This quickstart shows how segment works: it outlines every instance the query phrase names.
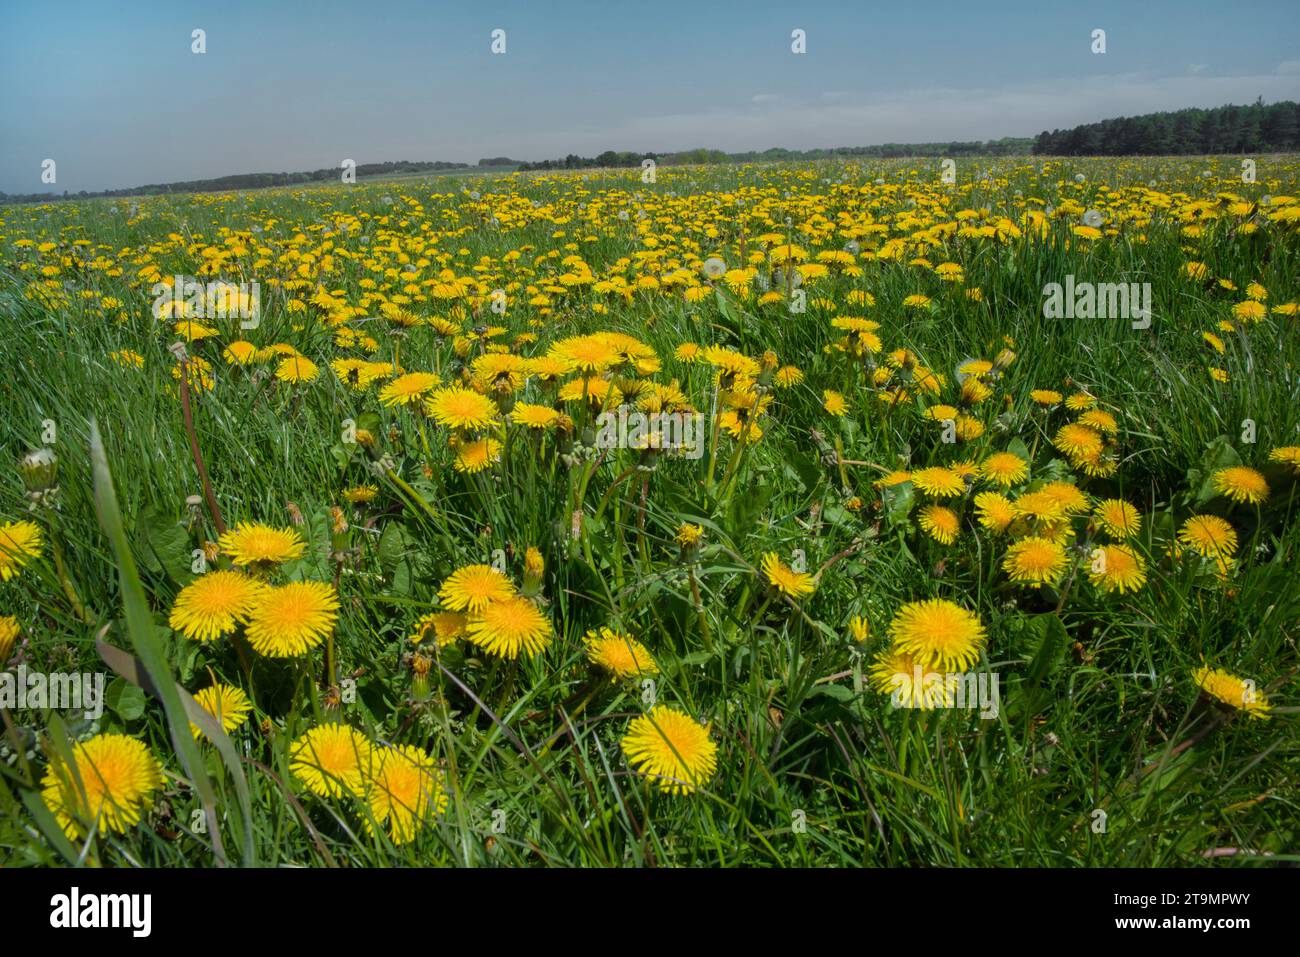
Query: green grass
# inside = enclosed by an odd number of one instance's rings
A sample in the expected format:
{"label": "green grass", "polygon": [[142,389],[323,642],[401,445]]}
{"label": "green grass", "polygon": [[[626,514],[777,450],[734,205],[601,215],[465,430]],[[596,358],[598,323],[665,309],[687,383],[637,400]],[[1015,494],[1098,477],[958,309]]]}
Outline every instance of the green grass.
{"label": "green grass", "polygon": [[[1240,184],[1232,158],[1054,162],[1046,174],[1025,158],[976,161],[997,174],[986,186],[964,165],[955,191],[941,189],[934,161],[660,170],[653,185],[634,172],[486,177],[477,203],[455,179],[139,200],[141,217],[128,221],[125,201],[6,208],[0,232],[0,447],[5,461],[49,443],[61,462],[57,534],[84,620],[69,600],[49,551],[0,588],[0,612],[19,618],[28,668],[106,671],[93,646],[98,633],[193,693],[217,677],[255,691],[257,716],[230,736],[242,768],[206,743],[194,768],[175,749],[184,700],[140,702],[120,679],[96,728],[74,715],[10,710],[0,773],[0,863],[210,866],[217,858],[212,821],[227,860],[276,865],[1157,866],[1209,864],[1204,851],[1239,848],[1216,864],[1297,861],[1296,637],[1300,633],[1295,480],[1265,461],[1269,448],[1296,444],[1300,351],[1295,318],[1275,314],[1225,339],[1225,355],[1214,356],[1202,340],[1259,281],[1274,305],[1300,299],[1300,244],[1294,222],[1243,235],[1230,215],[1206,220],[1202,237],[1187,237],[1172,210],[1198,197],[1296,195],[1300,166],[1294,157],[1259,157],[1260,183]],[[710,368],[672,359],[680,342],[725,343],[757,358],[768,348],[806,374],[802,385],[776,394],[760,442],[736,456],[731,482],[708,482],[709,461],[669,458],[616,484],[636,453],[567,459],[512,432],[503,464],[473,477],[454,472],[441,430],[338,383],[326,362],[356,351],[335,347],[314,306],[293,315],[270,278],[290,275],[289,251],[334,242],[333,272],[305,274],[356,304],[383,236],[440,234],[421,279],[445,266],[492,289],[514,281],[544,287],[574,251],[600,276],[647,246],[618,209],[645,208],[661,246],[738,263],[737,189],[753,217],[745,237],[809,225],[864,206],[855,187],[871,189],[873,218],[895,224],[911,203],[1018,220],[1030,198],[1106,210],[1119,235],[1069,242],[1074,215],[1054,220],[1045,239],[940,239],[928,258],[961,263],[980,303],[903,258],[811,283],[806,314],[712,292],[701,304],[650,292],[625,300],[577,285],[544,316],[512,290],[509,314],[469,320],[538,333],[529,355],[567,334],[623,330],[650,344],[696,406],[707,411],[714,387]],[[334,714],[378,740],[422,746],[440,763],[451,801],[413,842],[396,847],[355,802],[311,796],[291,776],[287,743],[321,719],[323,651],[297,662],[254,661],[250,682],[229,640],[198,646],[165,627],[174,595],[191,580],[191,548],[216,533],[209,515],[191,530],[185,498],[201,491],[173,381],[170,328],[151,317],[142,266],[195,275],[205,246],[260,225],[219,275],[262,282],[263,319],[255,343],[288,342],[322,367],[316,382],[297,387],[227,367],[215,342],[193,347],[213,363],[218,387],[195,399],[196,432],[225,520],[289,525],[293,503],[312,548],[285,576],[331,581],[329,510],[345,487],[372,480],[381,496],[349,532],[356,554],[339,568],[338,674],[355,679],[357,696]],[[828,458],[918,469],[1023,444],[1037,479],[1069,471],[1049,441],[1065,414],[1034,412],[1028,392],[1085,386],[1119,419],[1122,466],[1112,479],[1077,478],[1090,495],[1124,497],[1141,511],[1148,584],[1131,596],[1102,595],[1078,574],[1062,590],[1014,588],[1000,566],[1006,543],[965,523],[956,546],[939,546],[872,484],[881,471]],[[501,664],[462,642],[442,651],[425,698],[414,694],[407,637],[452,569],[503,553],[517,581],[526,546],[542,549],[554,642],[542,657]],[[896,710],[863,679],[900,604],[944,596],[978,612],[990,636],[985,663],[1001,676],[1001,713]],[[144,739],[166,767],[166,786],[144,824],[121,835],[62,842],[33,799],[49,754],[104,729]],[[605,624],[637,636],[660,663],[655,695],[711,723],[720,770],[695,796],[664,796],[628,768],[618,745],[630,719],[644,710],[644,687],[593,676],[582,657],[582,635]],[[1018,356],[978,413],[988,432],[975,442],[945,446],[915,397],[887,415],[854,366],[826,347],[839,338],[830,317],[865,314],[880,322],[885,350],[908,348],[951,383],[958,363],[1012,346]],[[1042,287],[1073,273],[1078,281],[1152,283],[1155,319],[1148,331],[1121,320],[1042,318]],[[1227,581],[1166,553],[1175,528],[1193,512],[1223,514],[1239,532],[1239,562]],[[1199,699],[1190,674],[1202,660],[1257,681],[1274,705],[1271,721],[1233,717]],[[390,339],[383,323],[361,323],[406,370],[456,368],[450,343],[423,327]],[[789,561],[798,549],[820,577],[816,594],[800,603],[774,598],[756,569],[765,551]],[[123,272],[65,266],[66,298],[34,299],[35,269],[84,237]],[[1273,493],[1259,510],[1206,493],[1209,471],[1238,460],[1266,471]],[[347,418],[373,429],[407,488],[373,476],[363,449],[340,441]],[[100,432],[124,527],[96,511],[90,422]],[[18,472],[0,471],[0,522],[27,518]],[[698,564],[683,564],[673,537],[683,520],[706,528]],[[843,391],[853,410],[841,420],[822,411],[822,389]],[[834,229],[794,240],[813,252],[844,246]],[[1239,291],[1187,280],[1190,259]],[[123,370],[109,356],[121,348],[142,354],[143,370]],[[854,614],[873,626],[865,649],[848,636]],[[735,444],[722,437],[715,480],[727,473]],[[21,237],[64,244],[53,254],[13,245]],[[82,288],[123,301],[121,312],[77,295]],[[451,301],[413,304],[419,315],[449,315]],[[1168,210],[1149,200],[1148,180],[1173,197]],[[874,308],[847,305],[850,290],[870,291]],[[933,298],[928,310],[902,306],[918,292]],[[570,533],[574,501],[585,515],[577,538]],[[354,232],[337,229],[342,215],[364,217]],[[206,789],[216,814],[197,816]]]}

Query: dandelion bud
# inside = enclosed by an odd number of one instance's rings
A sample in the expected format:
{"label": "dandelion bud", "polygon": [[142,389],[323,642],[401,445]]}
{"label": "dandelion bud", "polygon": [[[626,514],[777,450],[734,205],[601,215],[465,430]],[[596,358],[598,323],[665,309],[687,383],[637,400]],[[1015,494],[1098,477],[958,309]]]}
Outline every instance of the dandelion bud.
{"label": "dandelion bud", "polygon": [[411,656],[410,663],[413,675],[412,680],[412,694],[415,700],[420,701],[428,699],[430,691],[429,674],[432,667],[432,658],[419,652]]}
{"label": "dandelion bud", "polygon": [[531,546],[526,549],[524,563],[524,570],[523,593],[526,597],[532,597],[540,593],[543,579],[545,566],[542,554],[536,547]]}
{"label": "dandelion bud", "polygon": [[870,636],[870,624],[866,619],[860,616],[854,616],[850,621],[850,630],[854,640],[860,644],[864,643]]}
{"label": "dandelion bud", "polygon": [[43,447],[30,452],[21,459],[18,467],[29,496],[41,494],[54,487],[57,481],[58,463],[57,456],[51,448]]}
{"label": "dandelion bud", "polygon": [[689,523],[682,523],[679,527],[675,536],[675,541],[680,545],[680,555],[682,563],[692,563],[697,559],[703,535],[703,530],[701,526]]}

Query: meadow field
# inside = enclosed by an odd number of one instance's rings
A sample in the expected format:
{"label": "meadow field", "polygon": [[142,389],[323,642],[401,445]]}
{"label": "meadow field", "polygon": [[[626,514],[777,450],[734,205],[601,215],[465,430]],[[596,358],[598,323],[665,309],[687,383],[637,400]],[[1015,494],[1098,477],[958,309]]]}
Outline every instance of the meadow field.
{"label": "meadow field", "polygon": [[1300,434],[1300,157],[894,160],[429,178],[312,188],[0,207],[0,808],[0,864],[404,866],[1245,866],[1300,861],[1297,715]]}

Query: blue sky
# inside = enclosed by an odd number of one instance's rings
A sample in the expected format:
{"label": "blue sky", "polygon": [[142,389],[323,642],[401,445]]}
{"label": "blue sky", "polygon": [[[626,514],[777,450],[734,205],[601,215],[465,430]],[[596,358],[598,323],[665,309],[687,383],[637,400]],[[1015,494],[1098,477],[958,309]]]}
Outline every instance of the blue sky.
{"label": "blue sky", "polygon": [[[776,2],[714,3],[671,0],[482,2],[183,2],[71,3],[0,0],[0,191],[39,192],[42,159],[57,160],[57,192],[124,187],[237,173],[337,167],[342,159],[476,161],[484,155],[534,159],[614,149],[669,151],[704,146],[730,150],[824,147],[1027,135],[1111,116],[1223,103],[1300,99],[1300,23],[1293,0],[1090,2]],[[506,30],[506,54],[490,53],[491,30]],[[191,53],[191,30],[206,30],[207,53]],[[1091,31],[1106,30],[1107,53],[1091,53]],[[807,33],[807,53],[791,53],[791,30]]]}

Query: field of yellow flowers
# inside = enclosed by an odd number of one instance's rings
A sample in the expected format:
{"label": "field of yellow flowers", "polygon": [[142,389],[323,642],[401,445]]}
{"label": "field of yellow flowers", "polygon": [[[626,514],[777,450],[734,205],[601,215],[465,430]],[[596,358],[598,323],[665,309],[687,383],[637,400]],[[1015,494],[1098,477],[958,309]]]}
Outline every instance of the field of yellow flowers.
{"label": "field of yellow flowers", "polygon": [[0,863],[136,865],[1188,865],[1300,860],[1296,723],[1300,445],[1300,160],[1203,159],[886,161],[416,179],[301,189],[6,207],[0,214],[0,443]]}

